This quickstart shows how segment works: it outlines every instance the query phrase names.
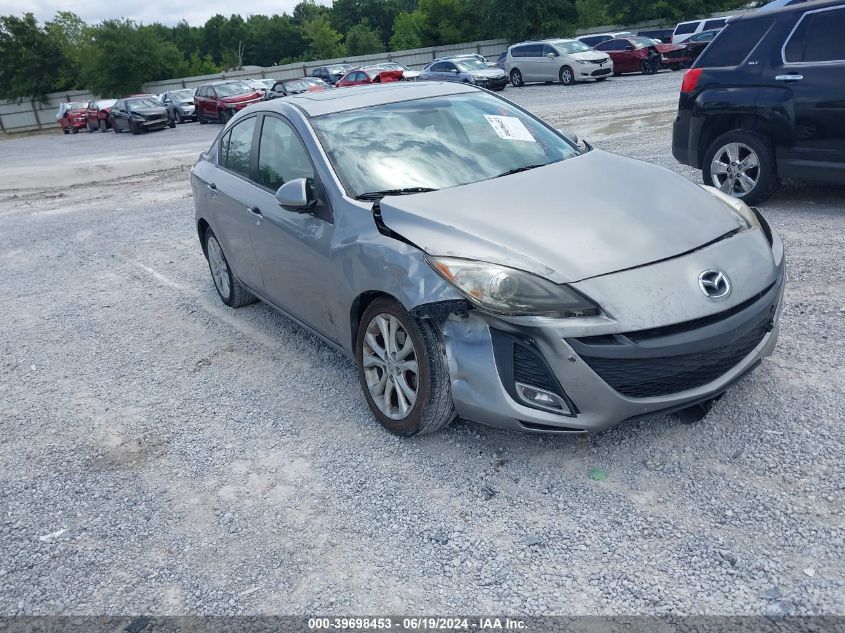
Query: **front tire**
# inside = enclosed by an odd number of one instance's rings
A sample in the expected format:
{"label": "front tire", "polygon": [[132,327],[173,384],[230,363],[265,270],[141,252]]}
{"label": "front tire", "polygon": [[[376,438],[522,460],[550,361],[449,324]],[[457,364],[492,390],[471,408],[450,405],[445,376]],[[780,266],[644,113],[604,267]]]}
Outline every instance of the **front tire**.
{"label": "front tire", "polygon": [[518,69],[513,69],[510,74],[510,78],[511,84],[515,87],[524,87],[524,82],[523,77],[521,73]]}
{"label": "front tire", "polygon": [[559,74],[559,78],[561,83],[565,86],[572,86],[575,82],[575,78],[574,73],[569,66],[565,66],[560,69]]}
{"label": "front tire", "polygon": [[224,110],[220,110],[218,113],[219,119],[221,123],[225,126],[232,117],[232,116],[228,111]]}
{"label": "front tire", "polygon": [[705,184],[712,186],[751,205],[764,201],[774,192],[778,185],[778,180],[774,150],[769,138],[753,131],[733,130],[720,135],[706,151],[702,165],[702,175]]}
{"label": "front tire", "polygon": [[229,307],[238,308],[258,300],[249,290],[245,288],[233,274],[223,251],[212,230],[208,228],[204,236],[206,257],[215,287],[222,302]]}
{"label": "front tire", "polygon": [[356,355],[360,382],[369,407],[380,424],[389,432],[402,437],[431,433],[446,427],[456,416],[451,395],[449,372],[442,337],[438,329],[431,321],[414,319],[400,304],[390,298],[381,298],[371,303],[362,317],[356,338]]}

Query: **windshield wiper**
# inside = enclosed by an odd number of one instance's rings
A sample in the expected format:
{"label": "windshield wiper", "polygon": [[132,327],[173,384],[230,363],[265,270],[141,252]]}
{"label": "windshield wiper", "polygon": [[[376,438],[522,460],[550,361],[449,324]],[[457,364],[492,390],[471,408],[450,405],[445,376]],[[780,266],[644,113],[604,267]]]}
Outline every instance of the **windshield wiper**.
{"label": "windshield wiper", "polygon": [[495,178],[499,178],[518,173],[530,170],[537,168],[546,166],[546,164],[534,164],[512,169],[495,176]]}
{"label": "windshield wiper", "polygon": [[408,187],[406,188],[369,192],[358,195],[355,199],[362,200],[378,200],[384,197],[390,196],[406,195],[436,191],[438,189],[423,187]]}

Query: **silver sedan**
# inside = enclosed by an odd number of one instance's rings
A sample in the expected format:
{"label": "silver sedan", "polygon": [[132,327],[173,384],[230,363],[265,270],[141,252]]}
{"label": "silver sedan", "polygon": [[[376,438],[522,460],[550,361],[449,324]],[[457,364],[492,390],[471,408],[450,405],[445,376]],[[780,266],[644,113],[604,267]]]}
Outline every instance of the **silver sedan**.
{"label": "silver sedan", "polygon": [[262,299],[349,356],[357,365],[363,394],[376,419],[389,431],[404,436],[435,431],[459,417],[504,427],[539,432],[597,432],[619,422],[709,403],[753,369],[775,347],[784,281],[783,243],[758,212],[712,188],[703,188],[660,167],[600,151],[557,131],[509,101],[476,87],[451,83],[399,83],[302,94],[249,106],[232,119],[192,170],[197,230],[220,300],[235,308]]}

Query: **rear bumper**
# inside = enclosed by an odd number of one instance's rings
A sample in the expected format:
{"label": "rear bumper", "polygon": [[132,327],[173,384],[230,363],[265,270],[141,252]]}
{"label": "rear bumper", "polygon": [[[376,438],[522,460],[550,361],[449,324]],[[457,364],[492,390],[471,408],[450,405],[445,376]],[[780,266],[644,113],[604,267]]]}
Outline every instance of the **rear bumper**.
{"label": "rear bumper", "polygon": [[701,168],[700,152],[699,142],[704,122],[700,117],[693,116],[691,110],[680,108],[673,124],[672,145],[672,153],[676,160],[683,164],[696,168]]}

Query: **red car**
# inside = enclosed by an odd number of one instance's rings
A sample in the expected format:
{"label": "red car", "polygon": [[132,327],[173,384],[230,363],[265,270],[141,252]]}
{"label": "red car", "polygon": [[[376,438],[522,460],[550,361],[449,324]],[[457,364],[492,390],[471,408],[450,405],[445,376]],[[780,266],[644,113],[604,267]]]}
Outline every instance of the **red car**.
{"label": "red car", "polygon": [[624,73],[639,72],[646,74],[653,74],[663,67],[668,67],[677,70],[689,65],[690,59],[685,47],[680,45],[668,44],[659,44],[648,38],[634,36],[607,40],[596,45],[594,49],[608,54],[614,62],[614,76]]}
{"label": "red car", "polygon": [[402,70],[386,70],[380,67],[370,67],[350,71],[336,83],[336,87],[347,87],[372,84],[375,83],[385,83],[404,80],[404,75]]}
{"label": "red car", "polygon": [[87,127],[87,111],[86,113],[87,102],[65,102],[60,104],[59,111],[56,116],[57,121],[65,134],[74,133],[78,133],[80,129]]}
{"label": "red car", "polygon": [[202,124],[215,120],[225,124],[234,114],[246,107],[263,99],[263,93],[240,81],[220,81],[200,86],[196,91],[195,104],[197,120]]}
{"label": "red car", "polygon": [[87,130],[92,133],[98,129],[104,132],[108,131],[111,127],[109,113],[112,106],[116,103],[116,99],[107,99],[103,100],[96,100],[88,102],[86,109]]}

